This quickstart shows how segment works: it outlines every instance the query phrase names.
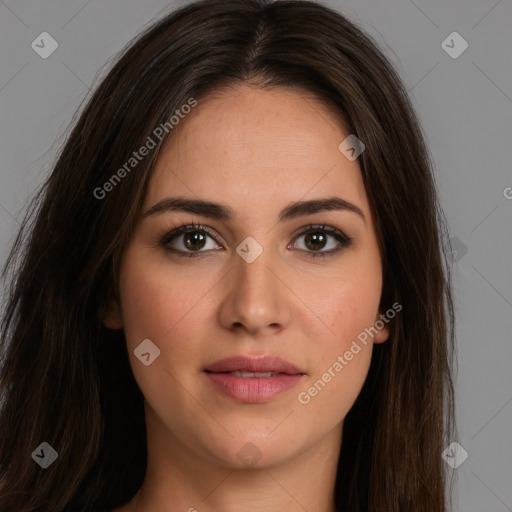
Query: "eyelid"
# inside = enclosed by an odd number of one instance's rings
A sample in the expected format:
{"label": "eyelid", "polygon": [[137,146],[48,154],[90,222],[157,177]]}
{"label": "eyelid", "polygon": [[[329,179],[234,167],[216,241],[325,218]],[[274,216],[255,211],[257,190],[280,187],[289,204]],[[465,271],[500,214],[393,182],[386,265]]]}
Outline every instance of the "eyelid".
{"label": "eyelid", "polygon": [[191,231],[203,231],[213,239],[217,244],[222,245],[218,239],[219,238],[223,238],[212,228],[193,221],[188,223],[180,225],[173,226],[165,230],[164,234],[159,237],[161,245],[167,245],[168,243],[182,234]]}
{"label": "eyelid", "polygon": [[321,224],[311,224],[300,229],[299,232],[293,235],[292,240],[295,240],[300,237],[307,234],[323,231],[332,237],[336,239],[338,243],[338,247],[325,251],[307,251],[299,249],[300,252],[305,254],[308,257],[325,257],[334,256],[353,244],[353,239],[348,236],[341,230],[332,226]]}
{"label": "eyelid", "polygon": [[[291,241],[287,247],[298,238],[309,233],[319,231],[323,231],[337,240],[338,244],[337,248],[326,251],[307,251],[299,248],[298,251],[310,257],[322,257],[333,256],[352,245],[353,239],[348,236],[341,230],[325,224],[311,224],[300,228],[291,238]],[[203,231],[215,241],[218,245],[222,245],[217,238],[222,238],[216,231],[207,226],[192,221],[187,224],[177,225],[166,230],[164,234],[160,237],[160,245],[164,246],[170,252],[186,257],[199,257],[212,251],[213,250],[200,251],[184,251],[177,249],[172,249],[167,246],[170,242],[184,233],[192,231]]]}

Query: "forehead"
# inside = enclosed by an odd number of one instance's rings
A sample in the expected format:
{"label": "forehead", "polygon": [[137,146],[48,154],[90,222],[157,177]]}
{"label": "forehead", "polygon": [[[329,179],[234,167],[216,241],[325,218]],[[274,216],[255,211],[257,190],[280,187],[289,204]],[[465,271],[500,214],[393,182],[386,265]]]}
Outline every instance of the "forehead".
{"label": "forehead", "polygon": [[166,141],[158,158],[150,183],[146,204],[154,202],[168,195],[182,195],[217,200],[221,197],[236,208],[248,211],[254,206],[281,205],[291,201],[329,195],[341,195],[344,199],[359,203],[362,210],[367,207],[365,191],[357,161],[350,161],[339,151],[338,146],[349,135],[340,116],[310,94],[286,88],[263,89],[244,85],[218,91],[199,100],[197,106],[180,121]]}

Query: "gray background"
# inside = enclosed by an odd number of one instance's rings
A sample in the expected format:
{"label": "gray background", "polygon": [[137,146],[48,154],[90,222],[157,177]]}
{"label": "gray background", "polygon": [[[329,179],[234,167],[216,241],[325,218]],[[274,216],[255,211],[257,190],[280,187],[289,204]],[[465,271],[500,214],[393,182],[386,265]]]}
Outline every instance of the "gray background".
{"label": "gray background", "polygon": [[[373,36],[401,74],[422,123],[436,168],[436,176],[454,245],[454,279],[456,296],[458,351],[457,401],[460,442],[470,456],[455,472],[457,479],[455,512],[512,511],[512,379],[511,364],[512,300],[512,176],[510,155],[512,127],[512,0],[455,0],[448,3],[440,0],[333,0],[328,2]],[[0,263],[3,263],[27,201],[47,174],[73,114],[100,75],[102,66],[149,22],[186,2],[98,0],[0,0],[0,121],[1,168],[0,173]],[[44,60],[30,47],[33,40],[46,30],[60,45],[52,55]],[[470,44],[467,50],[454,60],[440,45],[455,30]]]}

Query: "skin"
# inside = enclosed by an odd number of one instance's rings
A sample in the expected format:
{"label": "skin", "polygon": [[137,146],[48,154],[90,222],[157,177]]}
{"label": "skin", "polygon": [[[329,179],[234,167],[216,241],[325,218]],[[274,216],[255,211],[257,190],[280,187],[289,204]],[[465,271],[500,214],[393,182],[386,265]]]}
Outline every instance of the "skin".
{"label": "skin", "polygon": [[[387,323],[353,358],[306,406],[298,401],[298,394],[312,386],[349,348],[358,335],[380,318],[378,308],[382,287],[382,268],[374,223],[357,160],[349,161],[337,148],[348,134],[335,114],[313,97],[286,88],[261,89],[246,84],[209,94],[177,126],[159,154],[142,212],[169,195],[224,203],[234,211],[235,219],[230,222],[178,211],[167,211],[141,220],[124,255],[120,270],[120,304],[113,304],[104,322],[109,328],[124,329],[133,373],[144,395],[148,443],[148,467],[144,483],[132,501],[115,512],[184,511],[317,511],[334,512],[333,494],[344,419],[359,394],[367,375],[374,343],[384,342],[389,334]],[[225,357],[240,355],[258,356],[274,354],[300,367],[306,374],[298,386],[261,404],[238,403],[215,389],[202,371],[207,365]],[[199,258],[173,256],[159,242],[163,234],[193,221],[209,227],[218,240],[208,238]],[[353,239],[353,244],[330,257],[308,257],[316,248],[297,232],[313,223],[334,227]],[[361,208],[366,220],[347,210],[324,211],[280,222],[277,214],[289,203],[337,196]],[[150,339],[162,351],[150,366],[144,366],[132,352],[144,339]],[[254,238],[264,250],[254,262],[248,264],[235,250],[248,235]],[[250,468],[237,455],[247,442],[256,446],[260,457]],[[186,252],[183,234],[169,244]],[[339,246],[330,234],[322,252]]]}

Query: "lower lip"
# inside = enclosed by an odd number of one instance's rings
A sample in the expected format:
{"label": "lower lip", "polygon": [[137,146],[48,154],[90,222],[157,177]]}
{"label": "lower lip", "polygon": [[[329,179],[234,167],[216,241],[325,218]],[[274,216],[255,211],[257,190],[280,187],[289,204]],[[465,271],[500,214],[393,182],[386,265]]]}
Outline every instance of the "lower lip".
{"label": "lower lip", "polygon": [[223,373],[211,373],[205,372],[206,375],[216,388],[235,400],[244,403],[260,403],[267,402],[275,396],[296,386],[303,376],[302,374],[288,375],[290,374],[281,374],[270,377],[238,377],[231,374]]}

